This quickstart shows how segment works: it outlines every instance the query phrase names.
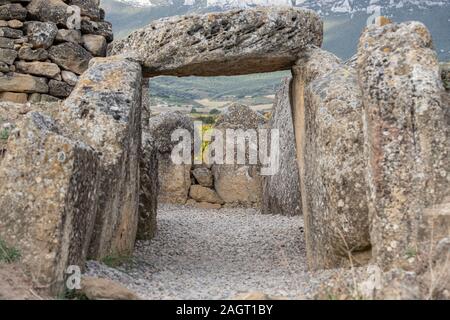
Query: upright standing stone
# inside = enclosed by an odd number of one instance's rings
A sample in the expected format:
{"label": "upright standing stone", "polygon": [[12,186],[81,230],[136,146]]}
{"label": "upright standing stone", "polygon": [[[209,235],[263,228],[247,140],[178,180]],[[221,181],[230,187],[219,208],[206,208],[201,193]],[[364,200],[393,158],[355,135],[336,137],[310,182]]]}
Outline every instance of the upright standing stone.
{"label": "upright standing stone", "polygon": [[99,183],[97,177],[99,162],[98,154],[90,147],[82,142],[72,139],[72,134],[66,131],[64,126],[59,126],[55,120],[45,113],[35,111],[31,112],[21,105],[0,105],[1,117],[0,124],[3,129],[7,123],[9,138],[4,146],[0,140],[1,151],[0,156],[0,238],[21,252],[21,261],[30,273],[37,287],[48,289],[55,295],[62,293],[64,288],[64,277],[66,269],[69,265],[84,266],[95,220],[97,208]]}
{"label": "upright standing stone", "polygon": [[191,168],[191,164],[174,164],[171,158],[171,153],[173,148],[178,142],[171,142],[171,136],[174,131],[178,129],[184,129],[191,133],[191,140],[193,131],[193,123],[189,116],[180,112],[167,112],[151,118],[148,127],[148,133],[152,138],[158,153],[158,165],[159,185],[158,202],[163,203],[183,204],[187,201],[191,180],[190,174]]}
{"label": "upright standing stone", "polygon": [[139,166],[141,147],[141,90],[142,72],[139,64],[116,57],[95,58],[91,61],[89,69],[81,76],[80,80],[69,98],[64,103],[66,108],[78,115],[78,119],[61,119],[64,123],[78,125],[81,129],[79,133],[84,141],[101,153],[101,183],[97,217],[95,225],[93,239],[90,249],[90,257],[99,259],[112,255],[126,255],[131,253],[134,246],[138,224],[139,210]]}
{"label": "upright standing stone", "polygon": [[408,253],[417,248],[420,225],[423,221],[425,208],[441,203],[450,190],[450,146],[449,127],[445,120],[446,107],[442,102],[443,85],[440,77],[437,56],[433,49],[431,35],[424,25],[418,22],[411,22],[399,24],[390,24],[382,27],[370,26],[363,34],[360,40],[358,51],[358,70],[364,101],[365,140],[367,145],[370,195],[369,200],[370,216],[372,224],[371,233],[373,252],[377,262],[386,269],[402,264],[409,257]]}
{"label": "upright standing stone", "polygon": [[140,163],[140,194],[139,215],[139,219],[137,235],[137,239],[142,240],[148,240],[154,237],[157,229],[157,222],[156,218],[157,214],[157,203],[159,186],[158,175],[158,153],[151,136],[146,132],[145,127],[143,127],[142,140],[142,149]]}
{"label": "upright standing stone", "polygon": [[369,223],[366,193],[364,149],[361,94],[358,85],[356,72],[353,68],[342,65],[335,56],[319,49],[312,49],[302,56],[294,68],[293,97],[294,119],[299,166],[308,262],[311,269],[332,268],[349,264],[350,256],[355,256],[354,263],[365,262],[370,255]]}
{"label": "upright standing stone", "polygon": [[[224,164],[212,164],[212,171],[214,178],[214,187],[219,196],[227,205],[260,206],[262,198],[262,187],[263,177],[261,174],[261,163],[257,161],[254,163],[250,163],[250,150],[256,153],[252,143],[241,143],[249,140],[253,133],[255,139],[261,138],[257,129],[266,129],[267,124],[265,118],[245,105],[233,104],[226,109],[223,113],[219,115],[214,127],[222,132],[224,144],[225,144],[223,152],[225,159]],[[244,163],[238,163],[238,148],[244,147],[245,156]],[[231,163],[226,162],[227,155],[226,145],[234,146],[234,154],[230,156]],[[234,130],[234,136],[227,136],[227,129]],[[206,157],[211,152],[206,149]],[[228,138],[233,138],[234,141],[227,141]]]}
{"label": "upright standing stone", "polygon": [[290,87],[291,79],[287,78],[283,82],[276,95],[272,116],[269,125],[270,129],[279,130],[280,140],[279,170],[273,175],[264,177],[262,203],[262,212],[268,214],[279,214],[291,216],[302,214],[302,208],[299,175],[296,154],[296,149],[291,106]]}

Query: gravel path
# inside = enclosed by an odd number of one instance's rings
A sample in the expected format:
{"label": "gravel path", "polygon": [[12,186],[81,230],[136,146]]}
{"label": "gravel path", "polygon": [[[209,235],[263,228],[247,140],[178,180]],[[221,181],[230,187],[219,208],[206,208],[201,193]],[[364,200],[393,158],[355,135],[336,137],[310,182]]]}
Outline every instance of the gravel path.
{"label": "gravel path", "polygon": [[150,241],[138,241],[132,260],[115,269],[106,266],[97,262],[88,262],[87,274],[109,278],[117,281],[139,294],[145,299],[231,299],[238,294],[257,291],[274,296],[280,296],[293,299],[306,297],[332,274],[331,270],[318,273],[307,272],[302,218],[264,215],[253,209],[231,209],[209,210],[176,206],[160,206],[158,213],[158,235]]}

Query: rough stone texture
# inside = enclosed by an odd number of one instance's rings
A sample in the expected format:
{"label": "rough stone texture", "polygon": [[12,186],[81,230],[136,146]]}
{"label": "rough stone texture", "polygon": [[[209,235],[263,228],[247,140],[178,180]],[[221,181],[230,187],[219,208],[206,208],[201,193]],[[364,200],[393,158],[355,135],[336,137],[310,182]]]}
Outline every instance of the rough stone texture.
{"label": "rough stone texture", "polygon": [[450,62],[446,62],[448,63],[441,63],[440,65],[441,75],[444,85],[444,87],[448,90],[450,90]]}
{"label": "rough stone texture", "polygon": [[171,136],[174,131],[178,129],[187,129],[192,135],[194,130],[193,123],[189,115],[176,111],[174,112],[165,112],[151,118],[148,125],[148,132],[153,138],[157,149],[159,153],[171,153],[174,146],[178,144],[178,142],[174,142],[171,140]]}
{"label": "rough stone texture", "polygon": [[13,73],[1,76],[0,77],[0,91],[7,91],[28,93],[32,92],[47,93],[49,89],[45,78],[36,77],[28,75],[17,73]]}
{"label": "rough stone texture", "polygon": [[178,129],[187,129],[192,135],[193,131],[193,123],[188,115],[178,112],[166,112],[154,117],[150,118],[148,128],[144,128],[152,138],[155,146],[158,152],[158,161],[159,165],[158,172],[159,186],[158,201],[162,203],[168,203],[183,204],[186,202],[191,182],[190,175],[191,165],[187,164],[175,165],[171,159],[171,154],[173,147],[179,142],[171,142],[171,134]]}
{"label": "rough stone texture", "polygon": [[10,4],[0,5],[0,20],[25,20],[25,19],[27,15],[27,10],[21,4],[15,3]]}
{"label": "rough stone texture", "polygon": [[369,207],[371,222],[371,236],[374,256],[381,267],[387,269],[403,263],[407,258],[407,253],[418,245],[418,233],[423,217],[425,208],[442,203],[445,196],[449,195],[450,163],[450,145],[449,128],[445,118],[447,108],[442,101],[443,88],[436,54],[433,49],[431,35],[425,26],[417,21],[401,24],[391,24],[380,27],[369,27],[361,37],[358,50],[358,67],[360,82],[364,97],[365,138],[368,156]]}
{"label": "rough stone texture", "polygon": [[59,45],[53,46],[49,49],[49,58],[55,63],[64,69],[71,71],[77,74],[83,73],[88,67],[89,62],[92,58],[92,56],[89,52],[79,45],[75,43],[70,42],[66,42]]}
{"label": "rough stone texture", "polygon": [[[19,73],[47,78],[47,82],[51,79],[49,89],[44,96],[40,86],[38,90],[26,89],[27,100],[37,103],[48,101],[55,101],[66,98],[70,93],[76,83],[72,77],[62,77],[62,71],[69,71],[80,75],[87,69],[89,60],[94,56],[105,56],[107,44],[112,41],[113,36],[110,24],[104,21],[105,13],[100,7],[100,0],[0,0],[0,74]],[[68,5],[75,5],[81,8],[80,20],[76,17],[77,11]],[[0,88],[0,92],[18,91],[16,90],[4,91]],[[50,62],[56,63],[57,70]],[[32,62],[34,65],[27,65],[26,62]],[[36,63],[40,61],[49,65]],[[27,88],[29,88],[30,78],[28,80]],[[5,98],[11,95],[1,95]]]}
{"label": "rough stone texture", "polygon": [[51,79],[48,84],[49,86],[49,91],[50,95],[57,97],[64,98],[68,97],[72,91],[74,87],[70,85],[63,81],[59,81],[55,80]]}
{"label": "rough stone texture", "polygon": [[23,60],[30,61],[43,61],[48,59],[48,51],[44,49],[41,48],[34,50],[29,46],[23,46],[19,49],[18,54],[19,58]]}
{"label": "rough stone texture", "polygon": [[20,105],[1,105],[2,122],[8,123],[10,132],[9,138],[0,155],[0,237],[12,246],[19,249],[21,254],[21,261],[25,264],[32,275],[36,286],[47,289],[56,294],[62,291],[64,272],[68,265],[84,266],[96,213],[96,204],[99,186],[97,176],[99,162],[98,156],[92,148],[79,141],[73,139],[48,115],[34,111],[30,112]]}
{"label": "rough stone texture", "polygon": [[96,58],[91,60],[90,67],[81,77],[70,97],[63,104],[78,115],[78,120],[60,119],[64,123],[73,124],[82,129],[79,133],[85,142],[101,153],[101,182],[97,216],[93,237],[89,253],[90,257],[100,259],[106,256],[130,254],[133,248],[137,231],[139,212],[139,167],[141,143],[141,86],[142,72],[140,66],[136,63],[116,57]]}
{"label": "rough stone texture", "polygon": [[0,51],[0,62],[3,62],[9,65],[12,65],[14,62],[17,56],[17,52],[15,50],[11,49],[7,49],[1,48]]}
{"label": "rough stone texture", "polygon": [[34,49],[38,48],[42,48],[47,49],[52,45],[55,38],[58,32],[58,29],[55,23],[49,22],[32,21],[26,23],[26,33],[28,37],[29,41],[32,45]]}
{"label": "rough stone texture", "polygon": [[99,7],[99,0],[67,0],[69,1],[65,1],[70,5],[73,5],[78,6],[81,10],[81,14],[86,16],[92,19],[93,20],[98,20],[102,18],[101,10]]}
{"label": "rough stone texture", "polygon": [[356,257],[354,263],[358,262],[358,254],[370,248],[369,223],[366,194],[364,147],[362,113],[362,100],[358,85],[356,71],[351,67],[340,65],[340,61],[333,55],[319,49],[312,49],[301,58],[294,69],[293,94],[294,119],[300,177],[303,212],[305,219],[305,229],[308,264],[312,269],[337,267],[348,263],[349,252]]}
{"label": "rough stone texture", "polygon": [[[260,205],[262,194],[262,180],[259,164],[249,164],[248,152],[246,152],[246,160],[245,164],[238,164],[236,155],[237,151],[235,147],[235,159],[234,164],[212,164],[212,170],[214,177],[214,186],[217,193],[227,204],[249,206]],[[256,130],[265,127],[266,121],[264,117],[252,110],[247,106],[234,104],[222,113],[216,121],[215,128],[222,131],[224,139],[226,139],[226,129],[241,129],[245,131],[249,129]],[[227,154],[224,150],[224,158]]]}
{"label": "rough stone texture", "polygon": [[279,130],[280,140],[279,171],[273,175],[264,177],[263,185],[262,208],[262,212],[266,214],[279,214],[293,216],[302,214],[302,209],[299,176],[296,154],[295,141],[290,96],[290,87],[291,79],[287,78],[283,82],[276,95],[271,119],[269,123],[269,128]]}
{"label": "rough stone texture", "polygon": [[64,81],[68,84],[74,86],[77,84],[78,80],[78,76],[72,72],[64,70],[62,71],[61,72],[61,76]]}
{"label": "rough stone texture", "polygon": [[200,167],[193,170],[192,169],[192,173],[197,182],[202,186],[207,187],[213,187],[213,176],[210,169],[209,169],[205,167]]}
{"label": "rough stone texture", "polygon": [[5,92],[1,92],[0,95],[0,100],[3,101],[7,101],[17,103],[26,103],[28,95],[24,93]]}
{"label": "rough stone texture", "polygon": [[61,0],[32,0],[30,4],[27,7],[29,14],[37,20],[45,22],[52,22],[65,27],[72,13],[69,9],[68,5]]}
{"label": "rough stone texture", "polygon": [[114,41],[113,40],[113,35],[111,22],[103,21],[82,20],[81,23],[81,29],[82,33],[86,34],[90,34],[99,35],[105,37],[108,42]]}
{"label": "rough stone texture", "polygon": [[151,136],[143,129],[142,138],[142,147],[140,165],[140,194],[139,215],[139,219],[137,235],[137,239],[142,240],[148,240],[154,237],[157,229],[157,222],[156,218],[157,214],[157,199],[159,186],[158,177],[158,154]]}
{"label": "rough stone texture", "polygon": [[82,37],[81,32],[80,30],[70,29],[59,29],[55,38],[56,42],[69,42],[78,43],[78,44],[82,43]]}
{"label": "rough stone texture", "polygon": [[189,196],[193,199],[198,202],[205,202],[215,204],[223,204],[224,202],[213,189],[208,188],[200,185],[192,185],[190,188]]}
{"label": "rough stone texture", "polygon": [[104,56],[106,55],[107,43],[106,38],[100,35],[93,35],[89,34],[87,35],[83,35],[82,39],[84,47],[95,56]]}
{"label": "rough stone texture", "polygon": [[187,164],[176,165],[171,161],[170,154],[162,154],[158,152],[158,178],[159,182],[158,203],[184,204],[186,202],[191,184],[190,173],[191,169],[191,165]]}
{"label": "rough stone texture", "polygon": [[1,37],[0,40],[0,48],[13,49],[14,47],[14,40],[12,39]]}
{"label": "rough stone texture", "polygon": [[5,37],[14,39],[18,39],[22,37],[23,37],[23,31],[21,30],[17,30],[12,28],[6,27],[0,27],[0,37]]}
{"label": "rough stone texture", "polygon": [[41,62],[37,61],[33,62],[18,61],[15,65],[17,71],[34,75],[38,76],[42,76],[52,78],[56,77],[60,72],[60,68],[56,64],[47,62]]}
{"label": "rough stone texture", "polygon": [[107,279],[83,276],[81,280],[81,288],[78,293],[84,294],[89,300],[139,300],[139,297],[133,292],[114,281]]}
{"label": "rough stone texture", "polygon": [[131,56],[142,64],[146,76],[169,75],[183,76],[194,75],[202,76],[235,75],[262,72],[278,71],[290,68],[295,62],[297,55],[304,50],[307,45],[321,46],[323,34],[323,25],[319,16],[311,11],[289,8],[273,7],[242,10],[235,10],[219,13],[168,18],[153,22],[143,29],[134,32],[125,39],[114,42],[111,49],[111,54],[123,54]]}

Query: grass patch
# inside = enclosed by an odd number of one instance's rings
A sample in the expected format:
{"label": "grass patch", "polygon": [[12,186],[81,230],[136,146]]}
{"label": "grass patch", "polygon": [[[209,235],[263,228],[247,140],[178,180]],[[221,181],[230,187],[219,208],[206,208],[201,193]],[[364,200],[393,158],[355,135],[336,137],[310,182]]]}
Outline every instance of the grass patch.
{"label": "grass patch", "polygon": [[59,300],[89,300],[89,298],[83,293],[77,290],[70,290],[66,289],[66,291],[59,296],[58,297]]}
{"label": "grass patch", "polygon": [[5,129],[7,128],[3,129],[0,132],[0,140],[8,140],[10,133],[9,129]]}
{"label": "grass patch", "polygon": [[21,256],[19,251],[15,248],[8,246],[1,238],[0,240],[0,262],[12,263],[15,262],[19,260]]}
{"label": "grass patch", "polygon": [[107,256],[101,260],[102,262],[103,263],[109,267],[114,268],[125,263],[129,262],[131,259],[131,257],[129,256],[117,255],[109,255],[111,256]]}

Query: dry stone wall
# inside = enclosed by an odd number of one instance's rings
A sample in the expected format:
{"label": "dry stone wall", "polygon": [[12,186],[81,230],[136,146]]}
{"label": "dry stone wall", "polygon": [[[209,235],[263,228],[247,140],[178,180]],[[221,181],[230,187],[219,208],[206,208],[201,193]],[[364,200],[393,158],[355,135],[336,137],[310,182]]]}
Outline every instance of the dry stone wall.
{"label": "dry stone wall", "polygon": [[99,0],[12,0],[0,2],[0,101],[9,101],[21,103],[30,102],[46,102],[67,98],[78,81],[79,75],[87,69],[89,61],[94,57],[106,56],[107,44],[113,40],[111,24],[103,20],[105,13],[99,6]]}

